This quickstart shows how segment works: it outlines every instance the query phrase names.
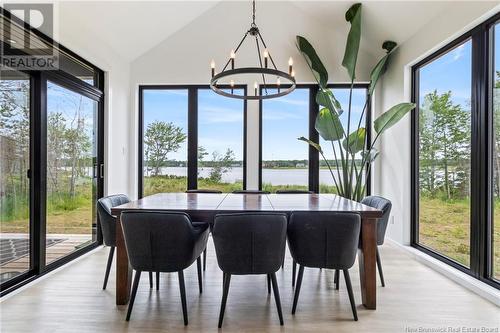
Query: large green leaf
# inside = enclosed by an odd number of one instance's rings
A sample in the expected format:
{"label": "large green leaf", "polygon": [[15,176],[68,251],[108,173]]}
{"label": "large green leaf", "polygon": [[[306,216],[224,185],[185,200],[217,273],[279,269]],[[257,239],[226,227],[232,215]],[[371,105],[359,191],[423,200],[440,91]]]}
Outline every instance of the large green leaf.
{"label": "large green leaf", "polygon": [[374,130],[379,134],[383,133],[386,130],[398,122],[410,111],[415,108],[415,103],[401,103],[392,107],[387,111],[379,116],[374,122]]}
{"label": "large green leaf", "polygon": [[344,139],[342,143],[343,148],[349,151],[350,153],[355,154],[363,150],[364,148],[366,136],[366,129],[362,127],[360,128],[359,128],[355,131],[350,134],[349,134],[348,138]]}
{"label": "large green leaf", "polygon": [[319,105],[327,108],[338,113],[340,116],[343,112],[340,102],[336,99],[333,93],[330,89],[319,89],[316,95],[316,103]]}
{"label": "large green leaf", "polygon": [[343,60],[342,64],[347,70],[350,78],[353,82],[355,78],[355,72],[360,42],[361,32],[361,3],[357,3],[350,7],[345,16],[346,21],[351,22],[351,27],[348,36]]}
{"label": "large green leaf", "polygon": [[328,82],[328,73],[325,67],[316,52],[312,45],[307,41],[307,39],[301,36],[296,36],[297,47],[305,59],[318,83],[319,83],[320,87],[326,87]]}
{"label": "large green leaf", "polygon": [[322,108],[319,112],[316,118],[315,127],[318,132],[323,139],[329,141],[336,141],[341,139],[344,135],[344,130],[340,121],[338,114],[334,111],[332,111],[327,108]]}
{"label": "large green leaf", "polygon": [[318,150],[318,152],[322,153],[322,149],[320,145],[319,144],[312,141],[302,136],[297,139],[306,142],[317,150]]}
{"label": "large green leaf", "polygon": [[398,44],[392,41],[385,41],[381,47],[386,50],[386,53],[373,69],[370,75],[370,79],[369,94],[372,95],[375,88],[377,82],[381,75],[383,75],[386,71],[390,56],[395,49]]}

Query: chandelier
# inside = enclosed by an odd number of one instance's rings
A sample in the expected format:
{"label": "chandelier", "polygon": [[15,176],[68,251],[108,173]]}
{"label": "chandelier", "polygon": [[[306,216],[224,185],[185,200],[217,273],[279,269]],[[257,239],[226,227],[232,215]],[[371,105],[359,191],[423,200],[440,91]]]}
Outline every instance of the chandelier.
{"label": "chandelier", "polygon": [[[292,92],[296,88],[295,74],[293,68],[293,60],[290,56],[288,63],[288,72],[279,71],[255,22],[255,0],[252,1],[253,11],[252,22],[250,28],[245,34],[235,49],[230,52],[230,56],[221,72],[216,73],[215,68],[215,60],[211,61],[211,75],[210,88],[216,93],[227,97],[248,100],[259,100],[275,98],[286,95]],[[236,54],[248,36],[250,39],[255,38],[259,67],[235,67]],[[235,80],[237,76],[244,76],[246,75],[257,75],[263,86],[262,95],[259,91],[259,85],[256,80],[254,83],[254,95],[247,94],[239,95],[234,92]],[[272,93],[268,87],[268,83],[266,83],[266,77],[277,78],[273,85]],[[225,84],[228,88],[224,89],[219,86],[221,81],[229,81],[229,85]],[[270,61],[272,67],[268,66]],[[281,79],[286,83],[282,84]],[[263,50],[261,55],[261,49]]]}

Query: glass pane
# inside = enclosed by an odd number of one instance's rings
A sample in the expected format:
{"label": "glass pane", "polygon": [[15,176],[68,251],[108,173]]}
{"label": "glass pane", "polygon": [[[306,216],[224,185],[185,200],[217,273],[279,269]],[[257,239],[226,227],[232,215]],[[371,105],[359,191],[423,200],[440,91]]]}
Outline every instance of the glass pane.
{"label": "glass pane", "polygon": [[[198,94],[198,189],[214,189],[226,192],[243,189],[243,176],[244,112],[244,104],[242,100],[228,98],[217,94],[209,89],[199,89]],[[235,89],[234,93],[244,95],[243,89]]]}
{"label": "glass pane", "polygon": [[187,188],[187,131],[188,109],[188,90],[143,90],[143,115],[144,119],[143,138],[143,176],[143,196],[166,192],[184,192]]}
{"label": "glass pane", "polygon": [[500,280],[500,24],[497,24],[494,28],[494,71],[493,76],[494,80],[493,103],[493,114],[494,120],[493,124],[494,128],[493,133],[493,175],[494,179],[492,188],[494,197],[493,213],[493,244],[492,248],[493,252],[493,277]]}
{"label": "glass pane", "polygon": [[419,107],[419,243],[468,267],[470,259],[470,154],[471,120],[471,41],[469,40],[426,65],[420,68]]}
{"label": "glass pane", "polygon": [[[309,190],[308,182],[309,148],[307,143],[297,140],[300,136],[309,137],[309,89],[297,89],[288,95],[273,99],[263,101],[262,106],[262,189],[273,192],[280,189],[298,189]],[[268,89],[269,93],[277,93],[276,89]]]}
{"label": "glass pane", "polygon": [[[351,133],[359,127],[365,127],[366,121],[366,101],[367,91],[363,88],[357,88],[352,91],[351,112],[349,131]],[[320,144],[324,153],[325,157],[330,165],[336,179],[341,179],[337,174],[342,174],[341,165],[341,157],[338,144],[340,142],[336,142],[332,147],[332,141],[325,141],[320,136]],[[324,159],[320,155],[320,166],[319,177],[320,193],[337,193],[333,178]],[[340,103],[344,111],[340,117],[343,128],[347,132],[350,89],[338,88],[330,89],[336,98]],[[356,162],[361,165],[361,154],[356,155]]]}
{"label": "glass pane", "polygon": [[27,75],[13,71],[2,71],[0,83],[0,211],[0,284],[30,269],[29,208],[29,180],[27,176],[30,160],[30,81]]}
{"label": "glass pane", "polygon": [[97,102],[51,82],[47,82],[47,172],[46,176],[47,188],[47,237],[46,260],[47,264],[61,258],[70,253],[91,243],[94,236],[96,185],[93,166],[97,156]]}

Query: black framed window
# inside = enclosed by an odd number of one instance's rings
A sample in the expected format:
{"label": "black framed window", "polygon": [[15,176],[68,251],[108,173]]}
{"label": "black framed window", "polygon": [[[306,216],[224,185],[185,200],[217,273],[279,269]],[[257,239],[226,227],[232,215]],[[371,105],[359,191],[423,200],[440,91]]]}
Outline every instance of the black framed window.
{"label": "black framed window", "polygon": [[[246,185],[246,102],[224,98],[213,92],[208,86],[186,85],[159,85],[155,86],[139,86],[139,166],[139,197],[162,192],[182,192],[188,189],[215,189],[227,192],[238,189],[244,189]],[[246,87],[236,86],[232,89],[244,91]]]}
{"label": "black framed window", "polygon": [[498,256],[499,232],[496,206],[500,206],[498,183],[499,166],[497,148],[497,113],[496,96],[498,79],[496,23],[500,17],[497,16],[473,29],[412,67],[413,78],[412,97],[417,106],[412,119],[412,245],[433,256],[475,277],[499,288]]}
{"label": "black framed window", "polygon": [[[17,37],[27,36],[47,46],[60,55],[59,67],[55,69],[41,69],[23,70],[2,66],[0,78],[0,148],[2,154],[0,173],[0,240],[2,259],[0,263],[0,290],[3,295],[96,247],[102,241],[95,209],[96,200],[103,195],[104,131],[104,115],[103,72],[98,68],[30,26],[21,21],[2,8],[0,13],[3,21]],[[19,56],[9,48],[13,39],[1,39],[3,55]],[[37,56],[24,52],[22,56]]]}
{"label": "black framed window", "polygon": [[[304,136],[315,142],[319,142],[331,165],[335,165],[333,149],[330,143],[320,138],[314,127],[319,107],[315,100],[317,89],[317,85],[305,84],[298,84],[296,90],[290,94],[276,99],[261,101],[260,106],[260,127],[261,137],[259,182],[262,189],[274,192],[280,189],[307,189],[314,192],[334,193],[335,191],[332,178],[326,164],[315,149],[296,138]],[[370,140],[371,104],[367,99],[367,84],[360,83],[354,85],[352,103],[351,124],[350,128],[357,128],[359,122],[367,128],[368,143]],[[348,107],[350,84],[330,84],[329,87],[344,108]],[[347,111],[341,117],[342,123],[347,130]],[[278,88],[274,85],[268,85],[268,89],[274,90]],[[367,184],[366,193],[370,193],[369,180]],[[263,93],[264,88],[262,85],[259,92]]]}
{"label": "black framed window", "polygon": [[[305,87],[299,87],[286,96],[262,101],[261,122],[261,147],[262,152],[261,173],[261,188],[266,191],[275,192],[280,189],[294,189],[309,190],[309,146],[303,142],[296,139],[301,136],[307,136],[309,131],[309,105],[310,89]],[[277,93],[277,88],[268,88],[268,93]]]}

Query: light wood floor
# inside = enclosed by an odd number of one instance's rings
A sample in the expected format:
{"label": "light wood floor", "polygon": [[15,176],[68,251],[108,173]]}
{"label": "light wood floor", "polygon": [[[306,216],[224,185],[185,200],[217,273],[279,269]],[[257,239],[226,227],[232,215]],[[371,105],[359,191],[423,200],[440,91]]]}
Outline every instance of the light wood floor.
{"label": "light wood floor", "polygon": [[[222,330],[230,332],[278,332],[282,331],[309,332],[407,332],[411,329],[451,327],[479,327],[500,328],[500,309],[436,272],[412,259],[402,250],[393,245],[387,244],[380,249],[386,278],[386,288],[378,287],[378,309],[374,311],[364,309],[361,304],[357,264],[350,270],[358,308],[359,322],[353,322],[345,284],[342,278],[340,292],[333,289],[333,272],[329,270],[306,269],[296,316],[290,314],[293,295],[291,284],[291,259],[287,257],[285,268],[277,273],[284,314],[285,326],[280,328],[273,297],[267,295],[266,276],[236,276],[232,278],[225,318]],[[185,272],[189,320],[189,326],[184,327],[178,286],[177,274],[162,274],[160,291],[149,289],[147,274],[143,276],[130,322],[125,322],[126,306],[115,306],[113,269],[106,292],[101,289],[108,249],[102,249],[13,296],[6,299],[0,304],[1,325],[0,330],[4,333],[17,332],[171,332],[175,331],[216,332],[222,288],[222,274],[216,264],[214,249],[210,244],[203,294],[199,296],[195,264]]]}

